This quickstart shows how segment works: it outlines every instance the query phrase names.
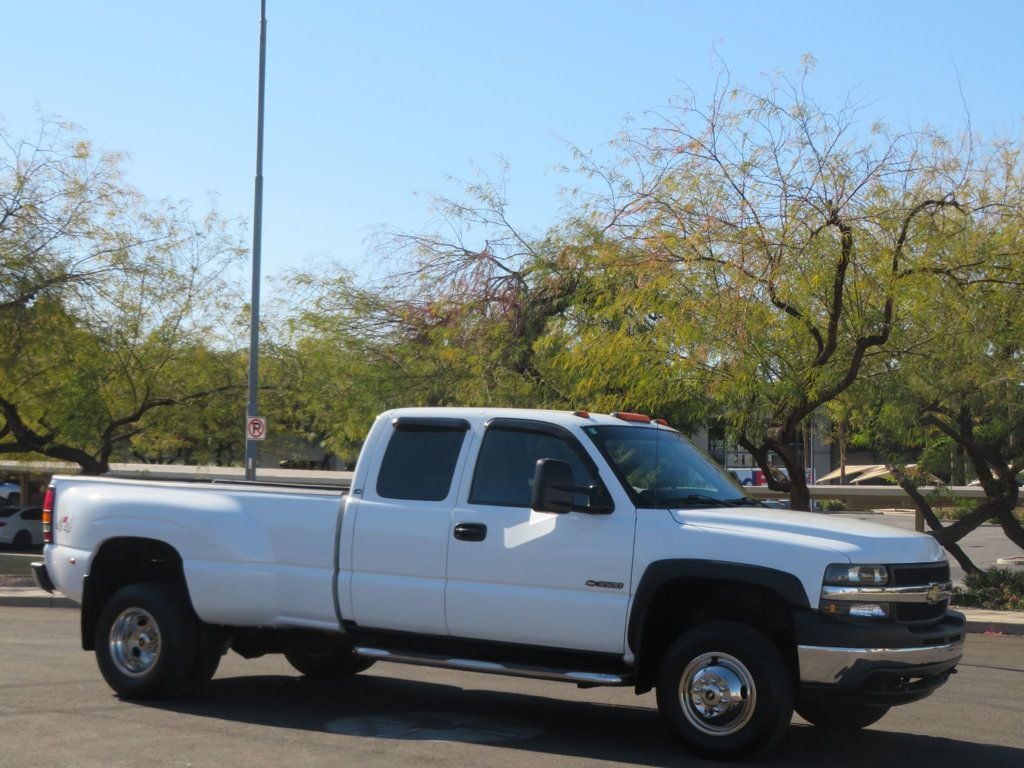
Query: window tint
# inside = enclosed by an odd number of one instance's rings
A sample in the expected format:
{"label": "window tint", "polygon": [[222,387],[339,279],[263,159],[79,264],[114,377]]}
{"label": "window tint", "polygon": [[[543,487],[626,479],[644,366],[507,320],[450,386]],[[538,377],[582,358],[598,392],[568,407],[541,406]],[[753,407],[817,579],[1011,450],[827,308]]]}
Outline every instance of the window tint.
{"label": "window tint", "polygon": [[572,467],[575,484],[587,486],[596,482],[590,469],[569,442],[553,435],[525,430],[498,427],[487,429],[477,462],[469,503],[530,508],[532,499],[532,488],[536,464],[539,459],[548,458],[565,461]]}
{"label": "window tint", "polygon": [[22,511],[21,517],[23,520],[38,521],[42,521],[42,512],[41,508],[28,508]]}
{"label": "window tint", "polygon": [[408,429],[396,428],[392,434],[382,462],[377,481],[377,494],[384,498],[430,501],[442,501],[448,496],[460,450],[465,436],[465,429],[417,427]]}

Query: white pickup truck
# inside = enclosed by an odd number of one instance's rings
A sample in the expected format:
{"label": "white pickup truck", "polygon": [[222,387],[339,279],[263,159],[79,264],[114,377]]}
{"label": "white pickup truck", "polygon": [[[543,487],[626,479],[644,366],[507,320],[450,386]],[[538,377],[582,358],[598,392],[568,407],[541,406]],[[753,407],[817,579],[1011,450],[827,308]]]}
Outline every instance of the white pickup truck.
{"label": "white pickup truck", "polygon": [[922,699],[946,681],[963,654],[964,616],[948,609],[951,586],[948,564],[934,539],[880,525],[760,507],[728,474],[671,427],[637,414],[604,415],[534,410],[424,409],[393,410],[378,417],[365,442],[349,493],[247,484],[176,483],[56,476],[45,501],[46,562],[33,565],[40,585],[81,602],[82,646],[95,651],[102,675],[125,698],[166,696],[196,690],[212,678],[222,654],[231,649],[247,658],[280,652],[304,675],[345,676],[388,661],[563,681],[583,686],[633,686],[638,694],[655,688],[658,706],[672,732],[694,752],[716,758],[766,751],[784,732],[794,711],[820,727],[861,728],[881,718],[890,706]]}

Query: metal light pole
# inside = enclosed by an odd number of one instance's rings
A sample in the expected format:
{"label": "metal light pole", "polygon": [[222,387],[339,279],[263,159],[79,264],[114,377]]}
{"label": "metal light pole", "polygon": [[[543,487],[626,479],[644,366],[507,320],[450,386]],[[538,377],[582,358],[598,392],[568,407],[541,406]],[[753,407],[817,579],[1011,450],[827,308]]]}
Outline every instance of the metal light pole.
{"label": "metal light pole", "polygon": [[250,329],[250,344],[245,459],[245,480],[255,480],[257,453],[257,440],[263,438],[263,429],[254,437],[253,420],[258,417],[257,399],[260,307],[260,286],[263,180],[262,170],[263,160],[264,94],[266,51],[266,0],[261,0],[259,65],[258,84],[257,149],[254,201]]}

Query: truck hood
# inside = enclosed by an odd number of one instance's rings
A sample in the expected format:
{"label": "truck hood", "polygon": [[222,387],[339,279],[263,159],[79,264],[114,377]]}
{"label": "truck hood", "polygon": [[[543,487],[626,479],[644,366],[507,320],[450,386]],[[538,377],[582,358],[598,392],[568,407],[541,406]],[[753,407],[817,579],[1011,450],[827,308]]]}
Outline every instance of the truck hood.
{"label": "truck hood", "polygon": [[680,524],[710,530],[726,531],[756,540],[775,539],[810,547],[836,551],[855,563],[879,564],[933,562],[945,559],[942,548],[931,536],[902,530],[889,525],[837,517],[823,514],[751,507],[734,508],[697,509],[687,508],[670,510],[672,517]]}

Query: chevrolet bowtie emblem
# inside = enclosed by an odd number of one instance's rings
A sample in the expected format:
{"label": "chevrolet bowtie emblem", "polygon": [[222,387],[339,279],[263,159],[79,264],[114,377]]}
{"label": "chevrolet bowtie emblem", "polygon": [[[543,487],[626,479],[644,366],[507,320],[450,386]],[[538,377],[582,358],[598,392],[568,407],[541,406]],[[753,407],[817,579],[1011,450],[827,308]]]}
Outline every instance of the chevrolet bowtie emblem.
{"label": "chevrolet bowtie emblem", "polygon": [[925,598],[928,603],[933,605],[941,602],[944,598],[944,592],[942,583],[930,583],[929,588],[925,594]]}

